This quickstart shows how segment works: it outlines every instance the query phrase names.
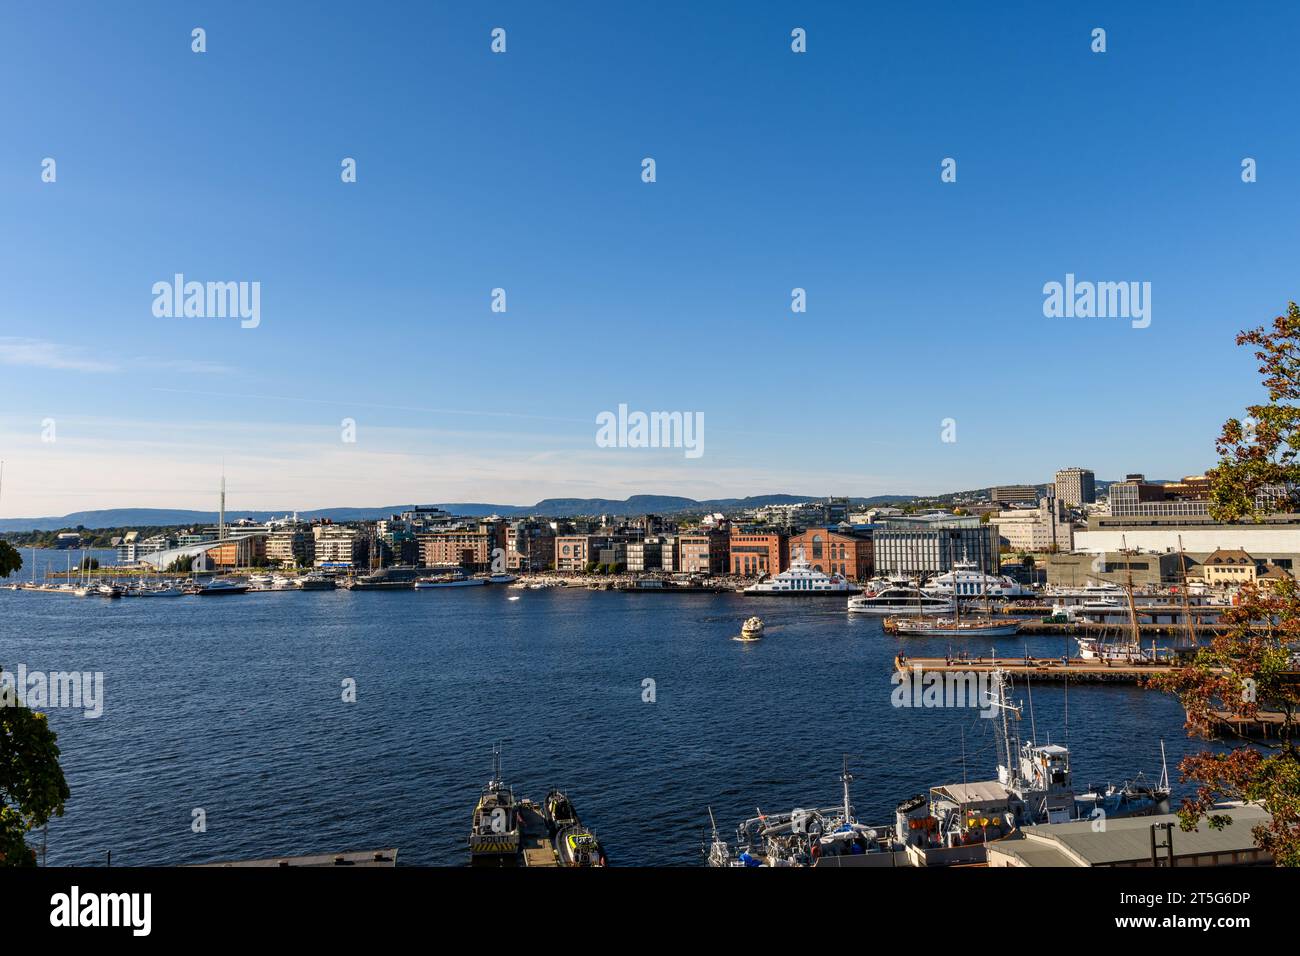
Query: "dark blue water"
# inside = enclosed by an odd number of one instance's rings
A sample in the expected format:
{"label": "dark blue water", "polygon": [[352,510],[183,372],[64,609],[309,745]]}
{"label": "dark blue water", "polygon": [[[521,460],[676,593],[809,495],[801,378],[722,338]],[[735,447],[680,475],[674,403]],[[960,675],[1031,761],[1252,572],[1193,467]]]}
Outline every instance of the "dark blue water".
{"label": "dark blue water", "polygon": [[[111,849],[114,864],[169,864],[395,846],[406,864],[460,864],[472,806],[489,773],[491,744],[502,741],[506,774],[520,794],[540,800],[551,785],[568,787],[580,813],[600,836],[613,864],[698,864],[710,805],[726,833],[755,810],[837,802],[841,753],[852,754],[858,816],[887,822],[897,801],[932,785],[961,780],[963,742],[969,779],[993,776],[992,723],[967,710],[892,707],[891,663],[900,643],[882,634],[878,620],[847,615],[842,601],[794,601],[706,595],[632,595],[557,589],[538,591],[485,587],[421,592],[279,592],[217,598],[103,600],[0,590],[0,662],[7,668],[104,672],[105,713],[95,720],[67,710],[50,710],[72,795],[64,816],[49,826],[49,864],[100,863]],[[1165,737],[1171,768],[1188,749],[1179,704],[1165,695],[1129,687],[1074,686],[1068,692],[1069,738],[1077,784],[1159,773],[1159,739]],[[1036,684],[1032,698],[1039,740],[1067,741],[1062,687]],[[1060,638],[1015,638],[1003,644],[1007,653],[1060,654]],[[769,622],[767,638],[748,646],[731,640],[746,616],[758,612]],[[945,640],[909,640],[909,654],[944,654]],[[206,810],[207,833],[191,833],[192,809]],[[358,702],[341,701],[343,679],[357,680]],[[642,702],[644,678],[656,681],[656,702]]]}

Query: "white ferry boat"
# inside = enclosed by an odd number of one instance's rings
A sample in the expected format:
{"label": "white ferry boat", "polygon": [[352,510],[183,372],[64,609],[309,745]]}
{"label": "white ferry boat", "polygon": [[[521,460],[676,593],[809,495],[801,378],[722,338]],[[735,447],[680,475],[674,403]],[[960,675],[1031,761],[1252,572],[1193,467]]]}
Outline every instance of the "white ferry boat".
{"label": "white ferry boat", "polygon": [[872,594],[863,594],[849,599],[847,608],[850,612],[889,616],[953,614],[954,610],[951,596],[936,594],[912,586],[894,585]]}
{"label": "white ferry boat", "polygon": [[829,575],[813,568],[800,548],[787,569],[772,577],[761,580],[743,590],[745,595],[782,596],[837,596],[858,594],[862,590],[839,574]]}

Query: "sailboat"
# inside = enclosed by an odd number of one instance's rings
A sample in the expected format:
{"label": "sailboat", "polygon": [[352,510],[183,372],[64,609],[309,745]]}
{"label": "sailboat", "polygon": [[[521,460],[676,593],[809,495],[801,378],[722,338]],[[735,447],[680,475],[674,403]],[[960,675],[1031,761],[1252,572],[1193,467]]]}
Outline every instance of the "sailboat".
{"label": "sailboat", "polygon": [[[1135,604],[1132,572],[1130,567],[1125,592],[1127,599],[1129,622],[1129,634],[1126,640],[1107,641],[1104,634],[1098,637],[1076,637],[1080,659],[1113,663],[1157,663],[1158,655],[1154,640],[1150,650],[1143,649],[1140,642],[1140,631]],[[1122,539],[1126,549],[1126,540]]]}

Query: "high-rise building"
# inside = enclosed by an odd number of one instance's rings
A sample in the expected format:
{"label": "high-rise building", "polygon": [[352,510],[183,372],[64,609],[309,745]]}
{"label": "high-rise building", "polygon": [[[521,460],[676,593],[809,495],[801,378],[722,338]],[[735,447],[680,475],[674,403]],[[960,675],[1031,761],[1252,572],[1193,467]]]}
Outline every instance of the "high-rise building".
{"label": "high-rise building", "polygon": [[1067,507],[1076,507],[1083,504],[1094,504],[1096,500],[1094,472],[1086,468],[1071,467],[1057,471],[1055,478],[1055,494],[1057,499]]}

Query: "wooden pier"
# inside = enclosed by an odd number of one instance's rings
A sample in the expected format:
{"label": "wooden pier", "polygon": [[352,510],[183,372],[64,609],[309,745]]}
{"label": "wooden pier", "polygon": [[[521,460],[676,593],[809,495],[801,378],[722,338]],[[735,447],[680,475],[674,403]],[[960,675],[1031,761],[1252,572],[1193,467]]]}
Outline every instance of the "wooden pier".
{"label": "wooden pier", "polygon": [[540,806],[530,800],[522,800],[518,808],[518,818],[521,831],[521,864],[526,867],[559,867],[559,861]]}
{"label": "wooden pier", "polygon": [[1084,683],[1136,683],[1146,678],[1171,671],[1174,665],[1164,662],[1085,660],[1080,658],[994,657],[912,657],[900,654],[894,660],[895,671],[930,673],[989,673],[1000,670],[1011,675],[1042,681],[1066,681]]}

